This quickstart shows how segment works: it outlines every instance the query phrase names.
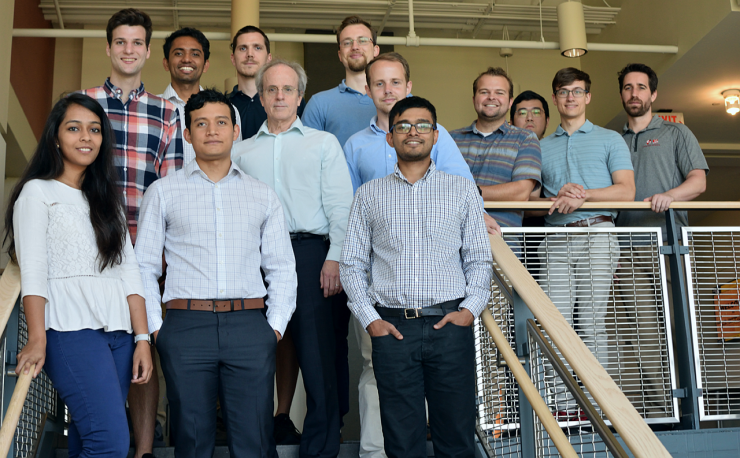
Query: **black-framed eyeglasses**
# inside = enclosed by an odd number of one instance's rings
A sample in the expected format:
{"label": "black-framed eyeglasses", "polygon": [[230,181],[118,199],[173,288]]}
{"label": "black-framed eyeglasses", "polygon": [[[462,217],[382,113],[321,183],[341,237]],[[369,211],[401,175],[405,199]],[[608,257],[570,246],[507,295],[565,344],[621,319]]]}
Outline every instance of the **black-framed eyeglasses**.
{"label": "black-framed eyeglasses", "polygon": [[540,108],[532,108],[530,109],[522,108],[515,111],[516,116],[520,117],[525,118],[531,113],[532,117],[533,117],[537,118],[542,116],[543,112],[544,111]]}
{"label": "black-framed eyeglasses", "polygon": [[427,134],[436,129],[433,123],[425,122],[418,123],[414,124],[403,122],[401,122],[391,126],[390,132],[396,132],[400,134],[406,134],[410,132],[413,126],[418,134]]}
{"label": "black-framed eyeglasses", "polygon": [[558,98],[567,98],[570,93],[576,98],[581,98],[585,96],[585,94],[589,93],[590,91],[581,88],[577,88],[572,90],[562,89],[557,90],[555,93]]}

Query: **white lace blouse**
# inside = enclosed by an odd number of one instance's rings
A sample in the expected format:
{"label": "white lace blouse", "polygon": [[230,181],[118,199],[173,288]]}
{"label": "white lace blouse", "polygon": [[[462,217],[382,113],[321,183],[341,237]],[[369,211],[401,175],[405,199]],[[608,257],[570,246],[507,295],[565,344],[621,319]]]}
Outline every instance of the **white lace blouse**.
{"label": "white lace blouse", "polygon": [[144,295],[140,273],[128,232],[121,265],[99,271],[97,246],[89,215],[89,206],[81,191],[70,187],[55,180],[32,180],[25,184],[15,204],[13,222],[16,252],[21,272],[21,284],[22,296],[31,295],[42,296],[47,300],[45,311],[45,327],[59,331],[70,331],[84,329],[122,330],[132,332],[127,296],[133,294]]}

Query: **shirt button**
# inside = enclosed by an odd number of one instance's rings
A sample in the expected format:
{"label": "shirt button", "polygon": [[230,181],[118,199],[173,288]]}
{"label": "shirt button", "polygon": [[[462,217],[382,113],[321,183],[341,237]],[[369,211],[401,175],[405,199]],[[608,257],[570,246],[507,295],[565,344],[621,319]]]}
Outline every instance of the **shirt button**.
{"label": "shirt button", "polygon": [[215,187],[218,188],[219,188],[219,184],[215,184]]}
{"label": "shirt button", "polygon": [[222,233],[220,233],[218,234],[219,238],[222,238]]}
{"label": "shirt button", "polygon": [[223,293],[225,291],[222,289],[221,288],[220,293]]}
{"label": "shirt button", "polygon": [[216,211],[217,209],[217,211],[221,211],[220,207],[217,207]]}
{"label": "shirt button", "polygon": [[123,170],[126,171],[127,171],[127,167],[124,167]]}

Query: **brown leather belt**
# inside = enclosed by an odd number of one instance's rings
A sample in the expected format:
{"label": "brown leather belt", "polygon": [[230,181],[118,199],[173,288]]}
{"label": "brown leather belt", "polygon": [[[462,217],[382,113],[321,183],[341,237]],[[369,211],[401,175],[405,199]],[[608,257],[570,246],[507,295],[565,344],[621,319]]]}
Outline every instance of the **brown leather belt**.
{"label": "brown leather belt", "polygon": [[573,222],[565,225],[567,227],[587,227],[591,226],[595,224],[606,222],[613,222],[613,218],[610,216],[599,215],[594,217]]}
{"label": "brown leather belt", "polygon": [[205,311],[210,311],[216,313],[255,309],[260,309],[264,308],[264,300],[261,298],[254,298],[250,299],[205,300],[185,299],[176,299],[166,302],[166,310],[182,310]]}

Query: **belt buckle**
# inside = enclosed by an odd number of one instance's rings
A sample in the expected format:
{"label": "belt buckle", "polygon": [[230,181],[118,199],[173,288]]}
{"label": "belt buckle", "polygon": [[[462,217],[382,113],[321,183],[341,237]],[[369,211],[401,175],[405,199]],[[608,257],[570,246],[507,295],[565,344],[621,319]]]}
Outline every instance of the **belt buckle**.
{"label": "belt buckle", "polygon": [[419,317],[419,309],[415,308],[408,308],[404,309],[404,315],[405,319],[414,319]]}
{"label": "belt buckle", "polygon": [[215,313],[213,314],[218,313],[217,310],[216,300],[214,299],[211,300],[212,304],[212,312]]}

